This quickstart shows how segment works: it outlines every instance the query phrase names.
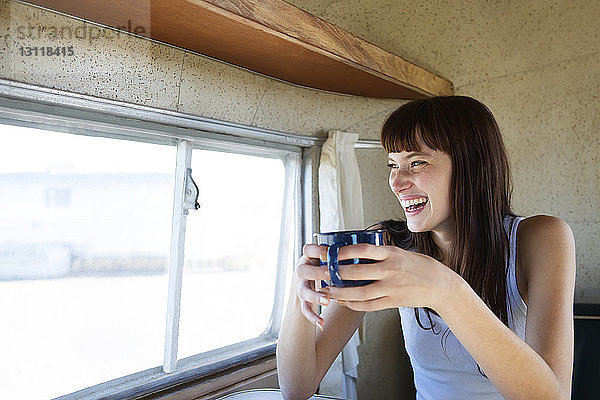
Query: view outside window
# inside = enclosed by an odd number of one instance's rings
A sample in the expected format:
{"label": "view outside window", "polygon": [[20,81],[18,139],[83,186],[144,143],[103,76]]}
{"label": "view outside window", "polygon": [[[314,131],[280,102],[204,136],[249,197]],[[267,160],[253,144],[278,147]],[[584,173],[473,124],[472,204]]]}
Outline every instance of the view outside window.
{"label": "view outside window", "polygon": [[0,126],[0,314],[0,352],[3,360],[0,364],[2,397],[9,399],[44,399],[58,396],[139,371],[162,365],[167,293],[167,269],[170,244],[175,162],[175,147],[61,133],[10,126]]}
{"label": "view outside window", "polygon": [[186,231],[185,256],[179,331],[179,359],[259,336],[267,327],[273,306],[285,182],[285,169],[283,161],[279,159],[201,150],[192,150],[192,174],[199,189],[199,210],[188,212]]}

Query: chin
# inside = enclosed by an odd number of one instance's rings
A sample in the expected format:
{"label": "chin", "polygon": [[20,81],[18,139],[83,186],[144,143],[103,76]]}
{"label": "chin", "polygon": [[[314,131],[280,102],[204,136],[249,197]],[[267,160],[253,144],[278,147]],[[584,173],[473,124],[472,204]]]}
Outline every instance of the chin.
{"label": "chin", "polygon": [[416,233],[428,231],[428,229],[423,228],[423,227],[410,222],[405,215],[405,219],[407,222],[407,226],[410,232]]}

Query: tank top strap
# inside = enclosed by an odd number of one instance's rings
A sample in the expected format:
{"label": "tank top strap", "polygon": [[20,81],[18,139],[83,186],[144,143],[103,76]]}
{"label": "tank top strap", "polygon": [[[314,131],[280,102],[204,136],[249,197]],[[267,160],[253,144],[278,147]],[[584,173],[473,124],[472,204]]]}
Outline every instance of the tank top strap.
{"label": "tank top strap", "polygon": [[509,240],[509,245],[507,261],[507,301],[509,305],[509,322],[515,332],[524,339],[524,322],[527,312],[527,307],[520,294],[518,288],[516,276],[517,250],[517,232],[519,223],[526,217],[513,216],[506,216],[504,220],[507,233]]}

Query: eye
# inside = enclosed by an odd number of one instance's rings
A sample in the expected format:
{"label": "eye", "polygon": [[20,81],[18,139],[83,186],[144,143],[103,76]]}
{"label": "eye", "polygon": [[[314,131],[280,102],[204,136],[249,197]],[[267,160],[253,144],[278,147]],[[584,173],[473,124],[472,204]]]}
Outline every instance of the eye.
{"label": "eye", "polygon": [[392,168],[397,168],[397,165],[393,163],[389,162],[388,161],[387,167]]}
{"label": "eye", "polygon": [[426,162],[424,161],[413,161],[409,164],[411,164],[411,166],[417,166],[422,164],[426,164]]}

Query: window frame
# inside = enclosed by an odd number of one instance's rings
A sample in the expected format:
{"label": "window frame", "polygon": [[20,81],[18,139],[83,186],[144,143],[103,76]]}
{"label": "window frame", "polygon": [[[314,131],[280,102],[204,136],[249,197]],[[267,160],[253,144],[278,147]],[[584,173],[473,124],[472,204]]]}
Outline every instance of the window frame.
{"label": "window frame", "polygon": [[[299,257],[303,243],[312,241],[313,226],[318,225],[318,215],[315,166],[319,155],[322,139],[297,135],[200,117],[182,113],[58,90],[4,79],[0,79],[0,124],[14,125],[88,136],[99,136],[141,142],[179,146],[183,142],[190,148],[234,152],[239,154],[276,156],[285,162],[292,156],[297,163],[294,198],[296,206],[292,211],[296,220],[294,236],[293,259]],[[275,300],[269,325],[259,337],[178,360],[176,369],[167,374],[165,347],[165,365],[152,368],[105,382],[59,397],[61,399],[133,399],[159,392],[175,386],[183,385],[223,371],[242,367],[275,354],[276,342],[284,312],[287,271],[280,264],[276,283]],[[286,180],[290,178],[286,164]]]}

